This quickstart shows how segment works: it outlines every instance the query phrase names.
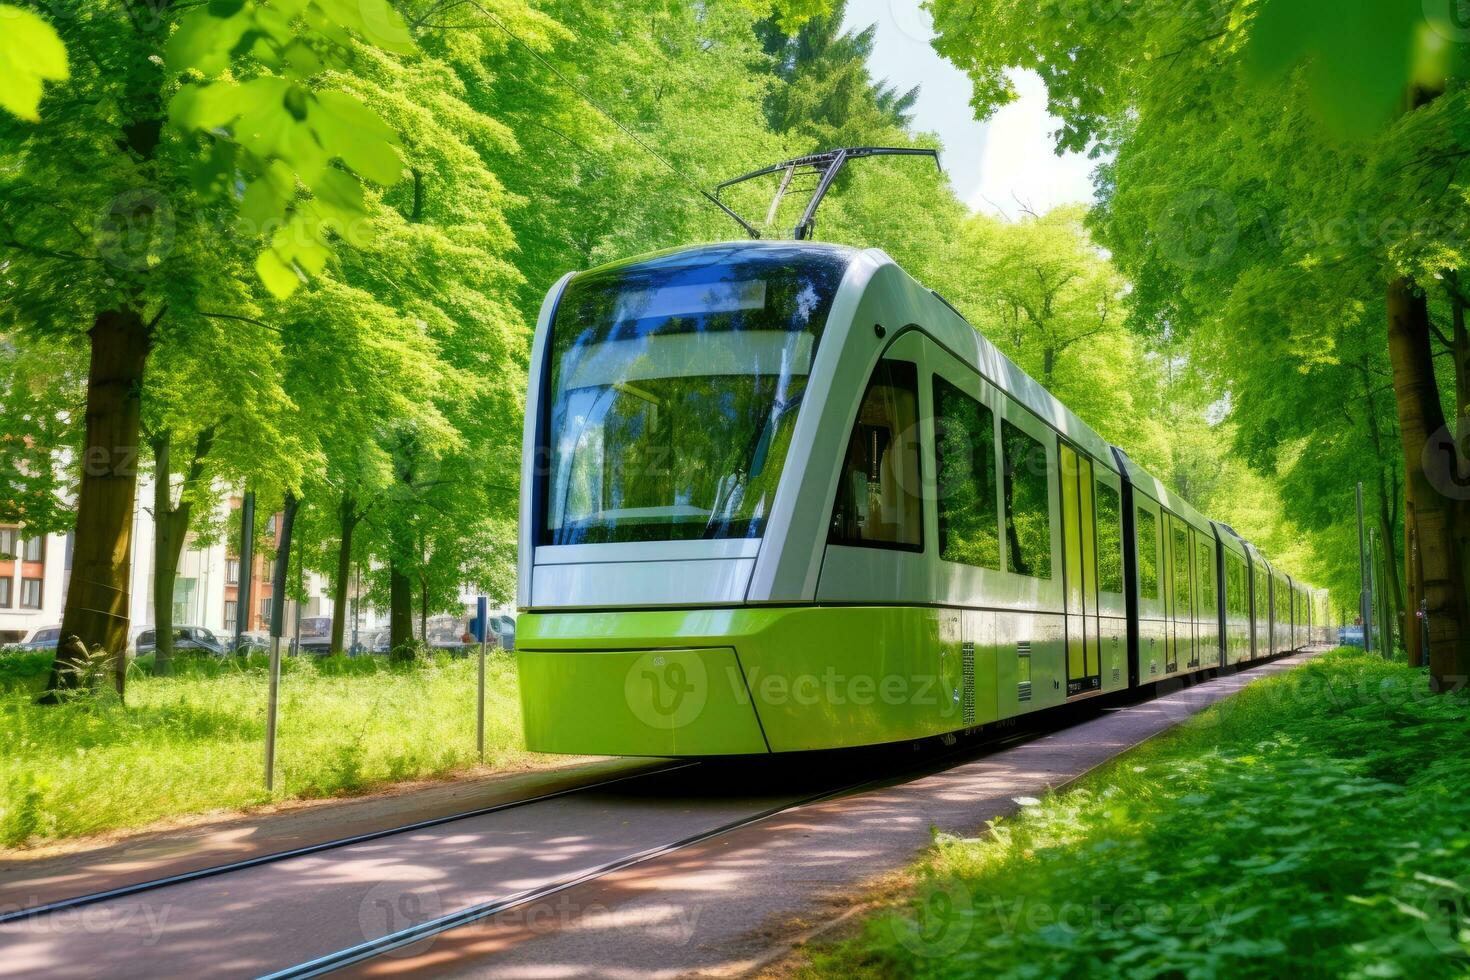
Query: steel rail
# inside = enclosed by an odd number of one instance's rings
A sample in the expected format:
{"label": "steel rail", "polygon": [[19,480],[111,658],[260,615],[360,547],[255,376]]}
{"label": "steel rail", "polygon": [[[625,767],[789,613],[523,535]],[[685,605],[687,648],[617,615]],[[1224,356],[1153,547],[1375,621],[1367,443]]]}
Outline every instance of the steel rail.
{"label": "steel rail", "polygon": [[954,748],[927,759],[923,765],[852,783],[767,809],[666,844],[658,845],[614,860],[562,880],[470,906],[265,975],[258,980],[301,980],[326,974],[419,943],[449,931],[469,925],[621,871],[792,811],[933,771],[943,771],[941,763],[985,749],[992,749],[1049,735],[1049,729],[1039,728],[1031,731],[1002,733],[995,738]]}
{"label": "steel rail", "polygon": [[218,876],[246,869],[408,833],[608,787],[633,780],[650,778],[696,766],[700,762],[685,762],[528,797],[376,831],[335,839],[126,885],[0,913],[0,925],[156,890],[174,885]]}

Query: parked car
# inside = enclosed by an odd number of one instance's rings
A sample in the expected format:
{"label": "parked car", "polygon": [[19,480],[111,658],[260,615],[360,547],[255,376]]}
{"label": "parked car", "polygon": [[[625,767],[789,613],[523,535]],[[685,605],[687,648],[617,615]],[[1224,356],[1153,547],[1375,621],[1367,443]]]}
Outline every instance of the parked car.
{"label": "parked car", "polygon": [[[241,636],[239,647],[235,650],[236,653],[246,655],[268,653],[270,648],[270,638],[268,634],[261,632],[243,632]],[[232,634],[225,639],[223,645],[228,649],[235,642]]]}
{"label": "parked car", "polygon": [[296,652],[318,655],[326,655],[331,653],[331,638],[332,622],[331,617],[307,617],[302,619],[300,624],[299,641]]}
{"label": "parked car", "polygon": [[514,651],[515,644],[516,623],[514,617],[508,615],[490,616],[488,625],[490,630],[492,645],[498,644],[498,646],[507,651]]}
{"label": "parked car", "polygon": [[1345,625],[1338,628],[1338,645],[1343,646],[1350,646],[1362,648],[1365,646],[1364,637],[1364,628],[1360,625]]}
{"label": "parked car", "polygon": [[36,652],[54,650],[60,641],[61,626],[57,625],[35,629],[24,642],[13,645],[14,649]]}
{"label": "parked car", "polygon": [[[185,626],[173,628],[173,649],[175,653],[188,652],[200,652],[222,657],[226,652],[225,645],[209,630],[201,627]],[[147,629],[138,635],[136,651],[139,656],[156,653],[156,629]]]}

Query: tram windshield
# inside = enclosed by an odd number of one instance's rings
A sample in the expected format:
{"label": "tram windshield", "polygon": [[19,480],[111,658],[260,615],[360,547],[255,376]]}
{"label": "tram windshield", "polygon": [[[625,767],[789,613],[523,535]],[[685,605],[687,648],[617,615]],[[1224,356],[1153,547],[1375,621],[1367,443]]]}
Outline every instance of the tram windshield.
{"label": "tram windshield", "polygon": [[741,245],[685,251],[581,276],[570,282],[558,306],[549,344],[551,363],[548,422],[549,473],[544,488],[541,543],[554,545],[758,537],[762,533],[783,467],[818,342],[839,283],[853,253],[846,250],[792,245]]}

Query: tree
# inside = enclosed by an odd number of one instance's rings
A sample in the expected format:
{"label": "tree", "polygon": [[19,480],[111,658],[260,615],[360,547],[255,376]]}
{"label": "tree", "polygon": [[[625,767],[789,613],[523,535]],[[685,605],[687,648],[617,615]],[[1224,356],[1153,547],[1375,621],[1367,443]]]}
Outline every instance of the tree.
{"label": "tree", "polygon": [[[940,50],[972,74],[976,108],[985,113],[1012,96],[1006,72],[1016,66],[1038,71],[1048,85],[1050,109],[1063,120],[1058,147],[1110,155],[1101,172],[1102,205],[1093,220],[1134,286],[1134,327],[1171,332],[1221,354],[1213,360],[1235,388],[1244,389],[1255,371],[1272,372],[1283,349],[1310,372],[1339,361],[1345,327],[1376,307],[1382,332],[1383,296],[1390,299],[1386,350],[1398,382],[1399,455],[1408,491],[1409,534],[1418,541],[1429,609],[1432,673],[1437,685],[1468,673],[1463,638],[1470,616],[1464,586],[1464,504],[1431,487],[1423,452],[1443,420],[1425,292],[1440,294],[1443,269],[1458,269],[1464,218],[1450,203],[1462,192],[1464,86],[1463,46],[1432,43],[1416,49],[1414,39],[1444,40],[1449,25],[1425,19],[1422,5],[1405,0],[1343,7],[1319,3],[1233,2],[1150,7],[1124,19],[1066,4],[1020,5],[1004,0],[962,5],[941,0],[935,8]],[[1417,104],[1385,129],[1383,106]],[[1413,101],[1403,94],[1417,78],[1421,96]]]}
{"label": "tree", "polygon": [[[140,399],[147,366],[170,317],[200,315],[223,293],[237,298],[249,288],[215,263],[237,240],[217,223],[224,209],[237,210],[223,176],[239,174],[249,190],[246,220],[283,217],[256,265],[269,274],[271,261],[289,261],[304,271],[320,271],[325,229],[350,232],[357,178],[328,161],[380,160],[381,128],[373,128],[353,100],[308,92],[299,84],[325,65],[313,52],[340,66],[352,39],[316,5],[290,0],[264,15],[258,3],[198,5],[182,15],[171,2],[156,6],[144,19],[126,2],[97,3],[60,20],[62,41],[77,56],[68,81],[56,87],[40,127],[0,116],[0,150],[6,164],[0,213],[0,242],[8,274],[4,287],[18,336],[75,343],[83,330],[90,355],[72,573],[61,635],[82,637],[69,651],[95,646],[120,659],[126,646],[130,539],[139,452]],[[233,64],[248,81],[177,84],[175,72],[220,73]],[[167,123],[170,116],[178,127],[205,126],[209,148],[202,161]],[[317,193],[309,199],[262,190],[290,173]],[[61,655],[47,687],[64,686],[75,673]],[[246,30],[256,42],[246,55],[233,51]],[[331,149],[346,129],[355,129],[343,150]],[[267,132],[288,138],[283,142],[260,141]],[[282,275],[266,282],[283,292]],[[387,179],[386,167],[368,173]]]}

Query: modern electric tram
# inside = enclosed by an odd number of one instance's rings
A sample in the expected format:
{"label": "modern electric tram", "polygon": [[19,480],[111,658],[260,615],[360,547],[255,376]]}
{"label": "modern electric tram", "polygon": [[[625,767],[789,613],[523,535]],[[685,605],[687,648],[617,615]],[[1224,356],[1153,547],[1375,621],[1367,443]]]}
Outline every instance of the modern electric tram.
{"label": "modern electric tram", "polygon": [[576,754],[702,756],[777,753],[890,743],[956,733],[1068,702],[1274,656],[1307,644],[1310,595],[1226,525],[1212,522],[1101,437],[1001,353],[943,299],[914,280],[882,252],[801,241],[749,241],[677,249],[563,277],[544,300],[533,344],[524,438],[520,540],[518,654],[526,741],[532,750]]}

